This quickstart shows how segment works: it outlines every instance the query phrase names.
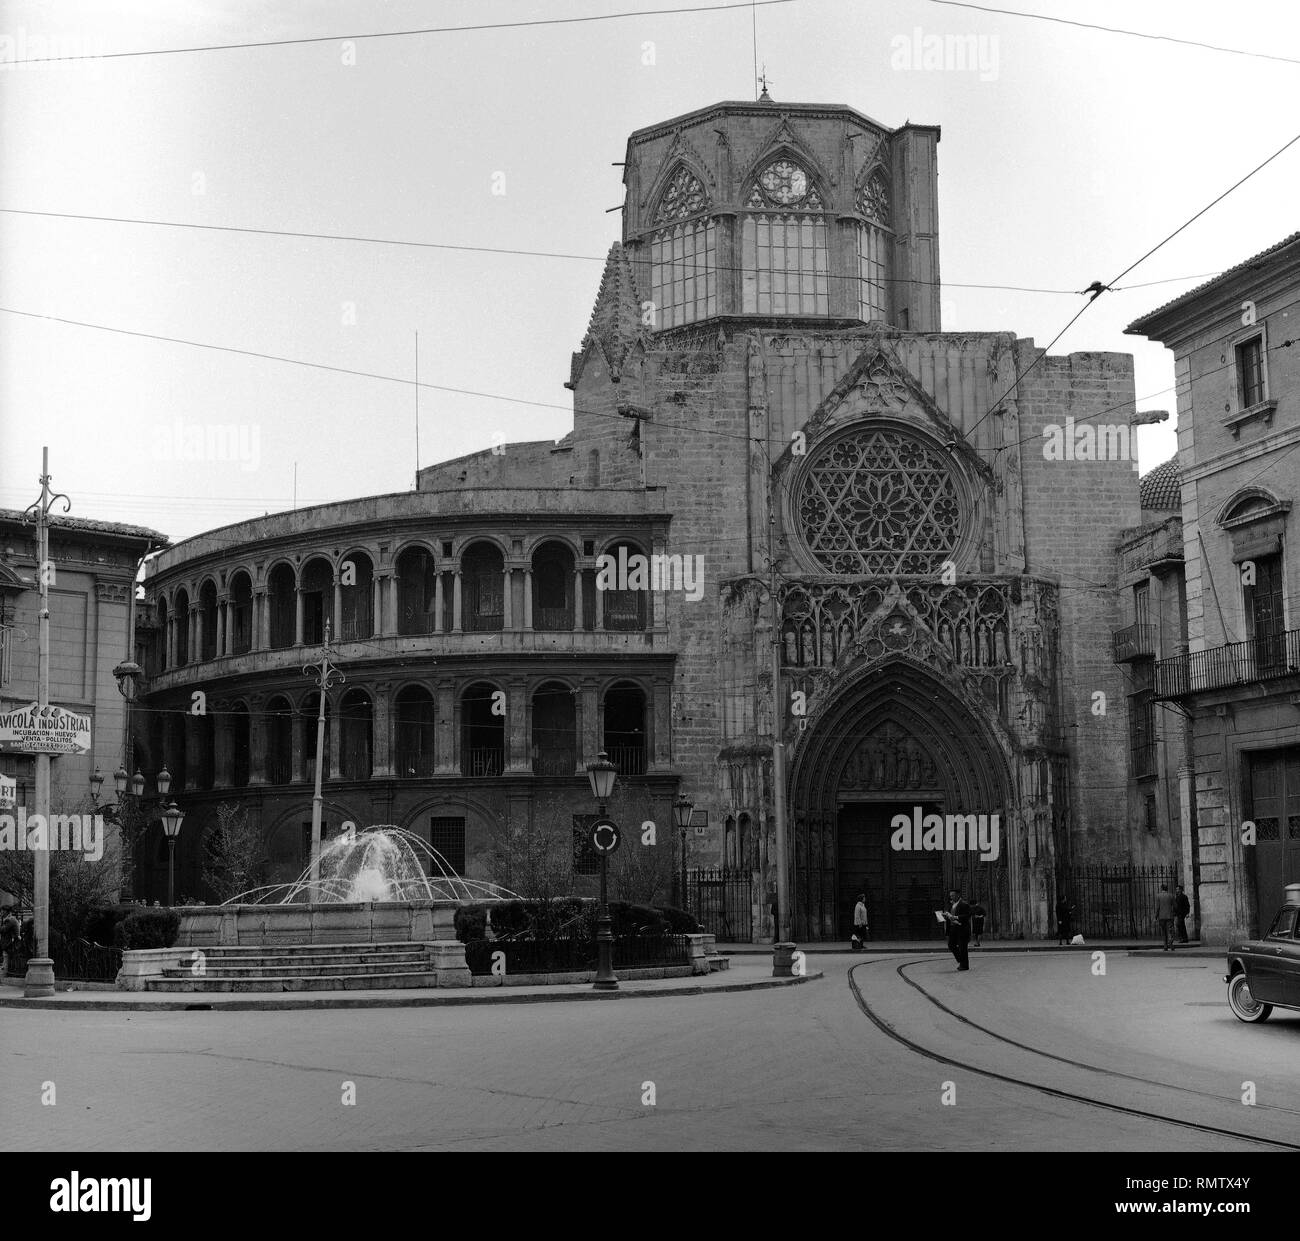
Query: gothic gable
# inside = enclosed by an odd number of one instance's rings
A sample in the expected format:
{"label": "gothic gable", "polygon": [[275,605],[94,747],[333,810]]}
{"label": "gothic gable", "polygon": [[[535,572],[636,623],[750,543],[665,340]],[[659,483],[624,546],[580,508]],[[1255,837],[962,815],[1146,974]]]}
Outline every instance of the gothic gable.
{"label": "gothic gable", "polygon": [[590,321],[579,352],[574,357],[571,369],[570,387],[577,383],[593,351],[598,352],[604,361],[614,382],[618,382],[630,353],[639,346],[643,349],[646,336],[641,320],[640,303],[631,266],[621,243],[615,242],[611,247]]}

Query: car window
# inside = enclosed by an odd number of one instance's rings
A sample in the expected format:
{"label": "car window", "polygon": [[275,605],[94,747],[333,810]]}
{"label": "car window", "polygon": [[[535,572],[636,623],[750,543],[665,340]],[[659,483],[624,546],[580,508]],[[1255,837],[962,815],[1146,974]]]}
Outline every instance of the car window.
{"label": "car window", "polygon": [[1277,915],[1267,937],[1271,939],[1290,939],[1294,937],[1297,915],[1300,911],[1294,907],[1284,907]]}

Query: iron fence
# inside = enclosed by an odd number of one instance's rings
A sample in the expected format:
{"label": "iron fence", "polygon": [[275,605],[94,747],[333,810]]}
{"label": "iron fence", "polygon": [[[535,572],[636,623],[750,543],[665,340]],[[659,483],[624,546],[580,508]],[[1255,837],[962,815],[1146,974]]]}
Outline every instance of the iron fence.
{"label": "iron fence", "polygon": [[122,964],[123,954],[120,948],[101,945],[83,939],[69,940],[52,947],[55,977],[61,979],[109,983],[115,982]]}
{"label": "iron fence", "polygon": [[1170,699],[1202,691],[1228,687],[1300,673],[1300,628],[1228,644],[1159,661],[1156,666],[1156,699]]}
{"label": "iron fence", "polygon": [[[1179,871],[1173,866],[1126,866],[1077,865],[1057,868],[1058,903],[1062,897],[1075,906],[1070,929],[1086,937],[1155,939],[1160,935],[1155,919],[1156,899],[1162,885],[1167,885],[1172,894],[1179,881]],[[1052,909],[1053,926],[1057,926],[1057,909]]]}
{"label": "iron fence", "polygon": [[[465,944],[466,962],[473,976],[491,975],[495,956],[499,953],[507,975],[593,971],[597,968],[597,941],[589,935],[577,933],[560,936],[535,938],[507,938],[472,941]],[[613,942],[613,965],[616,970],[690,964],[688,941],[684,935],[649,934],[616,937]]]}
{"label": "iron fence", "polygon": [[693,914],[706,931],[725,943],[749,943],[753,937],[753,872],[724,868],[701,868],[687,871],[687,889],[684,907]]}

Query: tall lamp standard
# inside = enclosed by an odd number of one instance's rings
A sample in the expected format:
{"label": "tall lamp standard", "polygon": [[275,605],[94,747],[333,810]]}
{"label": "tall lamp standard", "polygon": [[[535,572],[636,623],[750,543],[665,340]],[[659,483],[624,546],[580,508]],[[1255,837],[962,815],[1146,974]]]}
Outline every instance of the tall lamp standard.
{"label": "tall lamp standard", "polygon": [[176,803],[172,802],[162,812],[162,822],[168,845],[169,863],[168,888],[168,908],[174,906],[174,861],[176,841],[185,815]]}
{"label": "tall lamp standard", "polygon": [[673,812],[675,823],[679,831],[680,841],[680,907],[685,910],[688,900],[686,861],[686,848],[687,832],[692,820],[694,805],[684,793],[681,793],[674,804]]}
{"label": "tall lamp standard", "polygon": [[[612,932],[607,900],[608,855],[618,844],[617,828],[607,820],[607,803],[613,791],[618,768],[609,760],[607,752],[601,751],[597,759],[585,765],[593,795],[599,805],[600,815],[598,823],[593,827],[593,843],[600,854],[600,900],[597,922],[598,969],[593,989],[609,990],[618,989],[618,982],[612,966]],[[602,831],[611,843],[605,846],[600,839]]]}
{"label": "tall lamp standard", "polygon": [[[132,817],[139,814],[145,787],[145,778],[139,770],[132,776],[128,776],[124,767],[120,767],[114,774],[114,790],[118,797],[117,803],[100,806],[99,797],[105,778],[97,767],[89,779],[92,799],[98,812],[116,814],[116,821],[123,828],[126,813]],[[156,783],[160,808],[164,821],[164,832],[168,833],[166,815],[169,808],[181,813],[174,803],[168,804],[167,797],[171,789],[173,777],[165,765],[156,775]],[[174,838],[168,842],[174,849]],[[179,831],[179,821],[175,830]]]}

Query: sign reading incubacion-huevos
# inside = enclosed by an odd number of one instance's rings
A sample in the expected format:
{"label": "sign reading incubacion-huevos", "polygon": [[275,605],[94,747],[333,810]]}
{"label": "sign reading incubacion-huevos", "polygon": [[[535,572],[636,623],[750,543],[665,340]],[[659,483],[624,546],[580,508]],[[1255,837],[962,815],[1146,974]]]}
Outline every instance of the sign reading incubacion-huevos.
{"label": "sign reading incubacion-huevos", "polygon": [[0,751],[27,753],[71,754],[89,752],[91,748],[91,717],[54,704],[42,707],[36,701],[26,705],[0,704]]}

